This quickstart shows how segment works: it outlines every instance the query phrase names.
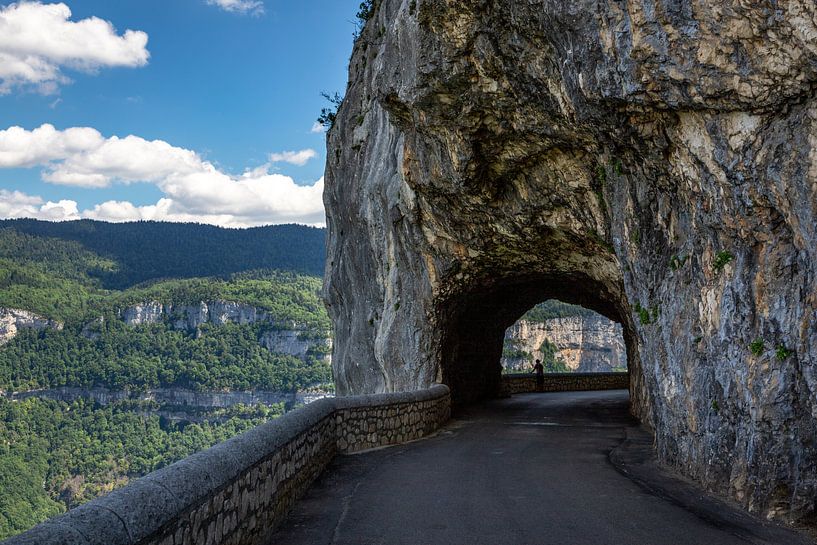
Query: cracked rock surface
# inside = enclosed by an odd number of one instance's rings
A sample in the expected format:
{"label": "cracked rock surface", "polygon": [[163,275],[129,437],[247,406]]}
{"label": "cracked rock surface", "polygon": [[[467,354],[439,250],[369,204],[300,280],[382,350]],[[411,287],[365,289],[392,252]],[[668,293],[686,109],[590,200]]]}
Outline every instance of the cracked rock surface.
{"label": "cracked rock surface", "polygon": [[346,96],[330,135],[325,194],[329,233],[325,298],[337,332],[333,364],[340,394],[411,390],[442,380],[459,404],[493,395],[498,387],[503,331],[533,305],[550,297],[587,306],[623,324],[631,381],[631,412],[654,429],[659,460],[758,513],[799,521],[814,515],[817,492],[817,70],[817,5],[811,0],[622,0],[460,0],[382,0],[354,47]]}

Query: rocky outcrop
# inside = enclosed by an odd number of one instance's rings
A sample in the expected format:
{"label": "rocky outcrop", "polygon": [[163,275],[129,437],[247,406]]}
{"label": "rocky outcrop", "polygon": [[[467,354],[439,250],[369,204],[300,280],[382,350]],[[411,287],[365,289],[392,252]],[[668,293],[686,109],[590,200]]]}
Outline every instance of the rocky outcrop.
{"label": "rocky outcrop", "polygon": [[335,327],[334,371],[340,394],[416,389],[444,380],[458,404],[490,395],[498,389],[503,333],[531,305],[551,297],[591,308],[622,323],[630,370],[632,412],[654,429],[660,460],[759,513],[800,519],[814,512],[817,490],[817,6],[812,0],[766,2],[682,0],[477,1],[381,0],[354,48],[346,97],[329,137],[325,197],[329,234],[325,296]]}
{"label": "rocky outcrop", "polygon": [[[260,334],[259,343],[272,352],[289,355],[305,360],[309,354],[330,362],[332,343],[330,335],[317,335],[302,325],[293,322],[283,323],[275,323],[268,312],[251,305],[228,301],[218,300],[194,304],[166,304],[156,301],[144,302],[127,307],[120,311],[120,316],[125,323],[134,326],[146,324],[167,323],[176,330],[195,331],[205,324],[223,325],[229,323],[243,325],[259,323],[269,323],[272,327]],[[94,325],[98,322],[94,322],[83,329],[83,335],[90,339],[94,339]]]}
{"label": "rocky outcrop", "polygon": [[268,313],[251,305],[228,301],[218,300],[216,301],[202,302],[195,304],[166,304],[156,301],[144,302],[127,307],[121,311],[121,317],[128,325],[138,325],[165,322],[171,323],[176,330],[194,330],[206,323],[221,325],[228,323],[247,324],[270,321]]}
{"label": "rocky outcrop", "polygon": [[533,322],[521,319],[505,331],[504,347],[512,346],[519,351],[530,355],[531,359],[509,357],[504,354],[501,362],[504,369],[531,371],[532,359],[542,359],[541,347],[546,341],[554,345],[556,350],[555,357],[562,359],[570,371],[581,372],[611,372],[627,368],[626,352],[621,325],[599,315],[587,315],[552,319],[541,322]]}
{"label": "rocky outcrop", "polygon": [[329,361],[331,357],[332,341],[330,337],[325,336],[317,337],[302,330],[275,329],[262,333],[259,340],[260,344],[272,352],[290,355],[304,360],[311,353],[321,359]]}
{"label": "rocky outcrop", "polygon": [[63,323],[43,317],[26,310],[6,308],[0,308],[0,345],[6,344],[14,338],[20,329],[46,330],[44,329],[63,330]]}

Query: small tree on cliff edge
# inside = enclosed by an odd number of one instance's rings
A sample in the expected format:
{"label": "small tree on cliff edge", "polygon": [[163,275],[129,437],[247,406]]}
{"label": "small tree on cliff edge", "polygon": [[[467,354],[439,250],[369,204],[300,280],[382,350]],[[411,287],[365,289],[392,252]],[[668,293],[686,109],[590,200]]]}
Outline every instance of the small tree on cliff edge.
{"label": "small tree on cliff edge", "polygon": [[335,91],[334,96],[324,92],[320,94],[330,102],[331,106],[320,109],[322,110],[317,120],[319,124],[323,125],[326,129],[330,129],[333,127],[337,117],[337,112],[343,101],[343,97]]}
{"label": "small tree on cliff edge", "polygon": [[376,9],[376,4],[375,0],[364,0],[360,5],[356,14],[355,30],[354,35],[354,39],[357,40],[360,36],[367,21],[373,16]]}

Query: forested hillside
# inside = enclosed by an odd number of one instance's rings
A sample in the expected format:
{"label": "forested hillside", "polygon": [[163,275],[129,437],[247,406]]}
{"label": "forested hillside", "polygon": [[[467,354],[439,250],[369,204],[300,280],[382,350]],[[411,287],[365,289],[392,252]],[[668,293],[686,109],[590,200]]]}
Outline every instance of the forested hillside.
{"label": "forested hillside", "polygon": [[525,313],[519,320],[531,322],[544,322],[556,318],[566,318],[576,316],[591,316],[596,314],[595,312],[580,306],[569,304],[555,299],[551,299],[536,305]]}
{"label": "forested hillside", "polygon": [[[331,389],[329,321],[319,295],[323,262],[323,230],[300,226],[282,226],[232,231],[203,225],[150,223],[113,224],[85,221],[56,224],[26,220],[0,221],[0,397],[0,538],[18,533],[44,519],[282,413],[284,405],[208,409],[143,402],[138,393],[158,388],[200,392],[261,390],[288,393]],[[30,392],[65,387],[111,390],[127,398],[102,407],[86,399],[66,402],[38,397],[14,401],[10,392]]]}
{"label": "forested hillside", "polygon": [[[280,225],[243,229],[226,229],[209,225],[156,222],[109,223],[87,220],[67,222],[46,222],[29,219],[0,220],[0,229],[10,228],[19,233],[77,243],[80,247],[110,261],[88,271],[92,276],[100,279],[104,288],[122,289],[142,282],[159,278],[180,278],[221,276],[254,269],[274,269],[291,271],[316,276],[323,276],[325,230],[301,225]],[[19,259],[36,259],[39,254],[22,249]]]}

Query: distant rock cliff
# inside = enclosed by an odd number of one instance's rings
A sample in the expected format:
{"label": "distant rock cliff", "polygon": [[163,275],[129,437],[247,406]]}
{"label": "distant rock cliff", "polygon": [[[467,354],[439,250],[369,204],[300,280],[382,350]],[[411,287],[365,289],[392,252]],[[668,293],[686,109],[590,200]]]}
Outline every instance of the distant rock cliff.
{"label": "distant rock cliff", "polygon": [[0,345],[6,344],[14,338],[20,329],[29,329],[42,330],[46,329],[61,330],[63,327],[63,323],[43,317],[26,310],[6,308],[0,308]]}
{"label": "distant rock cliff", "polygon": [[505,331],[505,346],[511,346],[523,353],[530,354],[530,358],[503,354],[502,365],[506,369],[531,371],[532,359],[542,359],[541,347],[546,341],[553,344],[557,351],[555,356],[564,360],[569,371],[584,372],[609,372],[626,369],[627,364],[625,348],[621,325],[599,315],[552,318],[543,322],[533,322],[521,319]]}
{"label": "distant rock cliff", "polygon": [[[322,335],[310,330],[304,325],[293,322],[275,323],[268,312],[251,305],[222,300],[190,304],[167,304],[156,301],[147,301],[124,308],[120,312],[121,319],[129,325],[134,326],[146,324],[167,323],[176,330],[195,331],[205,324],[221,325],[229,323],[244,325],[259,323],[268,323],[273,326],[259,336],[259,344],[273,352],[305,359],[309,353],[322,353],[327,361],[331,358],[332,340],[328,333]],[[93,327],[91,323],[82,332],[86,337],[93,338]]]}
{"label": "distant rock cliff", "polygon": [[130,325],[136,325],[158,323],[166,321],[171,323],[174,328],[180,330],[194,330],[204,324],[209,323],[220,325],[228,323],[247,324],[270,321],[268,313],[253,306],[229,301],[218,300],[216,301],[202,302],[195,304],[166,304],[156,301],[143,302],[123,309],[120,313],[123,320]]}

